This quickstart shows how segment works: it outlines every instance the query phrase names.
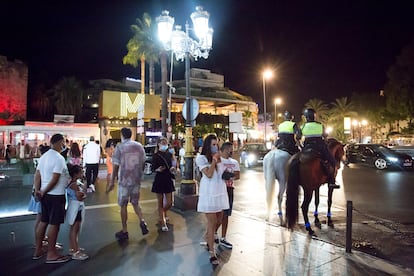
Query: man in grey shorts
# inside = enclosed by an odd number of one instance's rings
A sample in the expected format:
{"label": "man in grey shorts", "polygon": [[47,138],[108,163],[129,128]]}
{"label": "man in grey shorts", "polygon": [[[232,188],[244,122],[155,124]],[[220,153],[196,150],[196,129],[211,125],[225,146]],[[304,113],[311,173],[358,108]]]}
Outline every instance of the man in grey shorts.
{"label": "man in grey shorts", "polygon": [[143,235],[145,235],[149,232],[143,216],[141,208],[139,204],[141,182],[141,178],[143,174],[143,165],[145,161],[145,152],[143,147],[140,143],[131,140],[132,133],[129,128],[121,128],[121,143],[116,147],[112,157],[113,167],[113,172],[112,177],[107,188],[107,192],[111,191],[114,187],[115,178],[118,178],[118,204],[121,208],[120,212],[122,224],[122,230],[116,233],[115,236],[118,240],[124,240],[128,239],[127,220],[128,218],[127,207],[129,201],[132,205],[139,219],[140,223],[140,227]]}

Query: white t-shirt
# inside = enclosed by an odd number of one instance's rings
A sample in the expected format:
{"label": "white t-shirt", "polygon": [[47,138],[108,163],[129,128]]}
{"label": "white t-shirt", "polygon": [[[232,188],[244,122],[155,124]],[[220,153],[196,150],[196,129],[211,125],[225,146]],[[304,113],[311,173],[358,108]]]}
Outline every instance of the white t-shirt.
{"label": "white t-shirt", "polygon": [[89,143],[85,145],[83,152],[83,164],[84,166],[87,164],[98,164],[100,160],[101,152],[100,146],[94,141],[90,141]]}
{"label": "white t-shirt", "polygon": [[180,165],[184,165],[185,163],[185,158],[184,160],[185,154],[185,150],[182,146],[182,148],[180,148],[179,153],[180,161]]}
{"label": "white t-shirt", "polygon": [[65,160],[61,154],[54,150],[50,149],[44,154],[40,157],[39,162],[37,169],[40,173],[41,179],[41,190],[45,189],[51,180],[54,172],[55,173],[61,174],[59,178],[58,182],[53,189],[46,194],[55,195],[65,195],[65,189],[68,183],[69,179],[69,175],[67,167]]}
{"label": "white t-shirt", "polygon": [[[230,157],[228,159],[221,157],[221,161],[223,168],[224,166],[224,171],[232,172],[233,173],[236,171],[240,171],[239,163],[234,159]],[[226,180],[221,179],[224,181],[227,187],[234,187],[234,182],[232,179]]]}

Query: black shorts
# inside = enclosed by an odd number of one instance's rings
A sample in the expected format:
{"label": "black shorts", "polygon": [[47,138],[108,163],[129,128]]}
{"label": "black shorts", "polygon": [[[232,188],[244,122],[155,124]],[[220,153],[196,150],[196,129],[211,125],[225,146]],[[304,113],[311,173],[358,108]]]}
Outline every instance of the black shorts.
{"label": "black shorts", "polygon": [[227,191],[229,200],[229,209],[224,210],[223,213],[226,216],[231,216],[233,203],[234,197],[234,192],[233,194],[234,188],[232,187],[227,187]]}
{"label": "black shorts", "polygon": [[79,210],[75,219],[75,222],[79,221],[80,223],[82,220],[82,210]]}
{"label": "black shorts", "polygon": [[65,211],[65,204],[66,202],[65,195],[53,195],[45,194],[41,200],[42,211],[41,216],[41,221],[48,224],[53,225],[58,225],[64,223]]}

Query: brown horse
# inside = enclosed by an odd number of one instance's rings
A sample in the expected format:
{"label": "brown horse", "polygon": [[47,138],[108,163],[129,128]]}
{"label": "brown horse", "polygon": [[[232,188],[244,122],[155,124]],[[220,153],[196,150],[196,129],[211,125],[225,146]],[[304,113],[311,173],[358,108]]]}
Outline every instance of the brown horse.
{"label": "brown horse", "polygon": [[[311,227],[309,222],[308,213],[309,205],[312,199],[313,190],[319,192],[319,187],[328,181],[328,177],[326,170],[321,162],[320,154],[318,152],[311,150],[306,150],[296,154],[289,160],[288,167],[287,185],[286,216],[288,229],[292,229],[296,225],[298,217],[298,209],[299,185],[302,186],[304,193],[304,199],[301,207],[305,223],[306,229],[310,235],[314,235],[314,232]],[[330,168],[333,170],[335,177],[344,153],[343,145],[338,141],[332,138],[328,139],[328,148],[336,162],[335,168]],[[330,188],[328,192],[328,215],[330,215],[330,207],[332,203],[332,193],[333,189]],[[328,220],[328,224],[333,222]],[[319,193],[317,193],[317,197],[319,197]]]}

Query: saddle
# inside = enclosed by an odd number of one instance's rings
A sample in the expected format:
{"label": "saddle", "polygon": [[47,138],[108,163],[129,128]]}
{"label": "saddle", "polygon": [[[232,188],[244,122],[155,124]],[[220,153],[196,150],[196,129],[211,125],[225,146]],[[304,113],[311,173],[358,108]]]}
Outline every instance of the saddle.
{"label": "saddle", "polygon": [[320,159],[320,163],[326,175],[329,175],[333,173],[334,169],[329,163],[327,160],[322,159],[322,155],[321,152],[313,148],[309,147],[305,147],[302,151],[299,157],[299,161],[302,163],[305,163],[316,158]]}

